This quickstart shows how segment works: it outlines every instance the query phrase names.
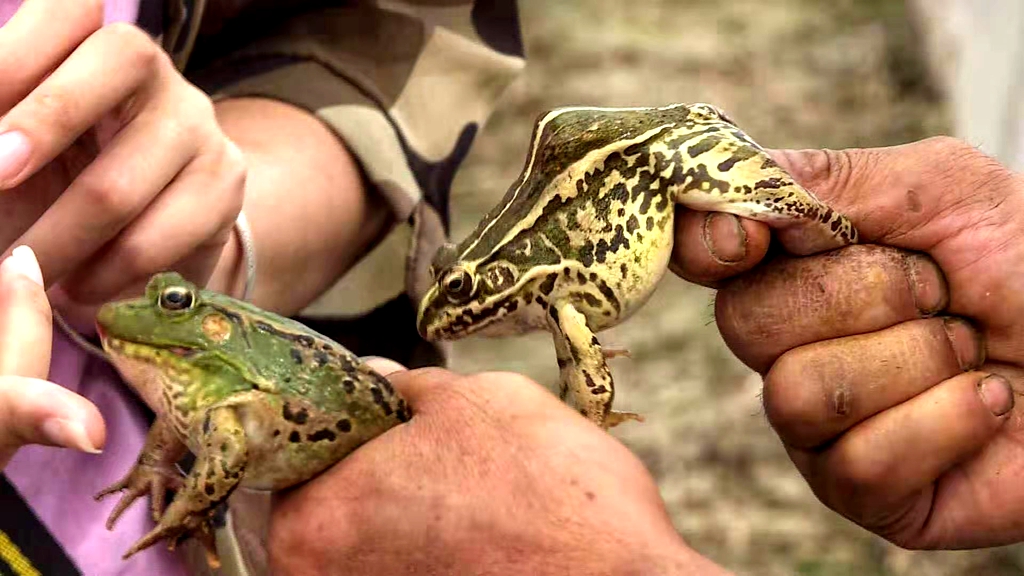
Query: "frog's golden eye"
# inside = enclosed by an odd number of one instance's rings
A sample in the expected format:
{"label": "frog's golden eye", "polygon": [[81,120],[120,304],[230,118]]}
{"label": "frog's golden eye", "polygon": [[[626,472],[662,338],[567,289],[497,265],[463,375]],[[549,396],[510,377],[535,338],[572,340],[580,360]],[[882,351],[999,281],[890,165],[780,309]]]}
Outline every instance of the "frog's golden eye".
{"label": "frog's golden eye", "polygon": [[191,291],[185,287],[177,286],[172,286],[164,289],[159,298],[159,306],[165,310],[172,311],[177,311],[189,309],[194,304],[194,297]]}
{"label": "frog's golden eye", "polygon": [[474,289],[473,276],[463,268],[457,267],[452,269],[445,274],[441,283],[441,287],[446,296],[454,302],[463,302],[467,300],[472,296]]}

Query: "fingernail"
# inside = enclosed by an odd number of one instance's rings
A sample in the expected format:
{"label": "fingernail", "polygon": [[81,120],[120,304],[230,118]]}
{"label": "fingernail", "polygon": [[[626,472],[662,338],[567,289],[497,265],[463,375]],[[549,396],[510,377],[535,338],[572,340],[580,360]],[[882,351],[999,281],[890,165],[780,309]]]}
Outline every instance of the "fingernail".
{"label": "fingernail", "polygon": [[717,212],[710,212],[705,218],[702,228],[702,240],[713,259],[722,264],[730,264],[742,261],[746,257],[747,249],[747,243],[746,234],[738,217],[732,214]]}
{"label": "fingernail", "polygon": [[914,254],[907,257],[906,262],[908,277],[912,294],[917,308],[922,317],[931,316],[945,308],[948,304],[948,291],[945,277],[936,263],[930,258],[924,255]]}
{"label": "fingernail", "polygon": [[18,176],[24,169],[29,159],[31,149],[29,139],[21,131],[8,131],[0,135],[0,187],[8,181]]}
{"label": "fingernail", "polygon": [[376,356],[364,356],[359,359],[375,371],[385,377],[396,372],[409,370],[405,366],[393,360]]}
{"label": "fingernail", "polygon": [[998,417],[1002,416],[1007,413],[1014,407],[1015,401],[1013,390],[1008,380],[1000,375],[992,374],[981,380],[978,385],[978,391],[985,406],[990,410],[992,414]]}
{"label": "fingernail", "polygon": [[5,268],[11,272],[24,276],[40,286],[44,285],[42,274],[38,261],[32,249],[24,245],[20,245],[12,250],[11,255],[0,264],[0,268]]}
{"label": "fingernail", "polygon": [[967,321],[961,318],[953,317],[945,317],[943,321],[943,326],[956,357],[960,370],[969,371],[981,365],[985,359],[985,347],[980,333]]}
{"label": "fingernail", "polygon": [[85,427],[79,422],[61,418],[49,418],[42,425],[42,432],[49,441],[57,445],[77,449],[90,454],[99,454],[103,452],[89,440]]}

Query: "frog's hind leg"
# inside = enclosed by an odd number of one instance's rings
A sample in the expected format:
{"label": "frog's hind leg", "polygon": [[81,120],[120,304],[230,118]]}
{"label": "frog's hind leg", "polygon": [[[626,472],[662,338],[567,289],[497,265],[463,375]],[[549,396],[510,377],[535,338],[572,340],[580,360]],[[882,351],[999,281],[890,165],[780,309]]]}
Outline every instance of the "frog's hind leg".
{"label": "frog's hind leg", "polygon": [[206,546],[210,565],[218,564],[215,552],[210,550],[212,539],[208,533],[211,529],[209,520],[216,507],[227,498],[240,483],[247,460],[247,447],[245,431],[234,406],[219,406],[210,409],[198,430],[200,451],[196,456],[196,462],[186,479],[182,490],[178,492],[155,528],[135,544],[123,557],[127,558],[165,538],[171,541],[171,549],[180,536],[194,535]]}
{"label": "frog's hind leg", "polygon": [[681,164],[672,171],[667,183],[672,199],[676,202],[693,209],[728,213],[763,222],[780,231],[780,237],[789,250],[803,255],[840,247],[857,242],[857,231],[848,219],[825,204],[798,183],[762,148],[736,127],[723,123],[720,130],[709,132],[703,131],[683,143],[677,156]]}
{"label": "frog's hind leg", "polygon": [[156,420],[148,432],[144,446],[136,463],[124,478],[101,491],[94,497],[97,501],[116,492],[127,491],[112,511],[106,523],[106,529],[111,530],[123,512],[138,498],[149,492],[151,501],[151,508],[153,520],[158,522],[164,511],[164,503],[167,489],[177,490],[181,485],[181,475],[174,465],[187,453],[187,448],[178,438],[170,421],[160,415]]}
{"label": "frog's hind leg", "polygon": [[611,409],[614,396],[613,380],[600,345],[596,337],[587,325],[585,316],[569,303],[553,303],[550,320],[560,372],[560,398],[578,410],[584,416],[606,429],[630,420],[644,421],[640,415],[627,412],[618,412]]}

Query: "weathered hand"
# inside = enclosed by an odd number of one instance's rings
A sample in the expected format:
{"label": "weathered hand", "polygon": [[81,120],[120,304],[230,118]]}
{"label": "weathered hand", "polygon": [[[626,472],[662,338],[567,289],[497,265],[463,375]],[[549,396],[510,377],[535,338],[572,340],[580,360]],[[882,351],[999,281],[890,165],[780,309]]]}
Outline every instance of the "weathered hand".
{"label": "weathered hand", "polygon": [[97,304],[142,285],[153,272],[172,267],[203,284],[216,266],[242,204],[246,170],[241,154],[220,129],[210,99],[179,74],[167,55],[145,32],[128,24],[103,25],[103,2],[92,0],[35,0],[25,3],[0,31],[0,184],[0,211],[5,215],[0,247],[33,246],[48,280],[64,289],[55,305],[63,305],[65,295],[78,304]]}
{"label": "weathered hand", "polygon": [[0,396],[0,471],[4,468],[16,451],[23,445],[33,443],[61,446],[94,452],[105,443],[105,430],[101,415],[90,402],[60,386],[45,380],[49,369],[51,338],[51,312],[42,284],[41,273],[31,250],[24,247],[16,249],[0,266]]}
{"label": "weathered hand", "polygon": [[687,214],[678,230],[676,269],[684,277],[720,287],[716,302],[718,324],[724,339],[742,361],[765,375],[764,408],[801,473],[824,504],[899,545],[912,548],[961,548],[1003,544],[1024,539],[1024,405],[1015,406],[1013,389],[1024,392],[1024,216],[1024,179],[966,144],[947,138],[937,138],[898,147],[868,150],[779,152],[776,157],[809,189],[853,220],[866,244],[807,258],[778,257],[733,280],[727,278],[750,269],[765,256],[768,235],[765,226],[742,221],[747,243],[744,249],[737,221],[726,218],[711,233],[717,253],[733,253],[732,265],[710,257],[701,214]]}
{"label": "weathered hand", "polygon": [[408,400],[415,413],[411,421],[366,444],[326,473],[278,498],[271,527],[270,553],[274,574],[581,574],[720,574],[724,572],[689,550],[673,529],[655,485],[639,460],[615,439],[595,427],[534,382],[518,375],[491,373],[464,377],[437,368],[390,374],[389,378]]}

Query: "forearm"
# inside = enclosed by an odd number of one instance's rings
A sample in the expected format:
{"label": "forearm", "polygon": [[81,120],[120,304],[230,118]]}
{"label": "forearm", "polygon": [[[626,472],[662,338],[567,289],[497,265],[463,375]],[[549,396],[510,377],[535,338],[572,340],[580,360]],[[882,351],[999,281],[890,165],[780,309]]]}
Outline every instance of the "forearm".
{"label": "forearm", "polygon": [[[218,119],[223,129],[245,155],[248,166],[244,210],[253,232],[257,261],[257,275],[253,300],[255,304],[278,313],[292,314],[300,310],[330,286],[381,238],[393,221],[389,207],[381,198],[367,189],[357,164],[340,139],[316,118],[304,110],[270,99],[239,98],[223,100],[216,105]],[[235,295],[241,294],[245,280],[240,243],[234,233],[209,284],[211,288]]]}

